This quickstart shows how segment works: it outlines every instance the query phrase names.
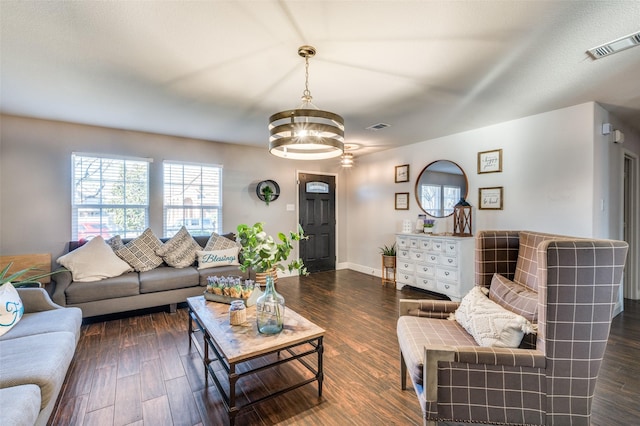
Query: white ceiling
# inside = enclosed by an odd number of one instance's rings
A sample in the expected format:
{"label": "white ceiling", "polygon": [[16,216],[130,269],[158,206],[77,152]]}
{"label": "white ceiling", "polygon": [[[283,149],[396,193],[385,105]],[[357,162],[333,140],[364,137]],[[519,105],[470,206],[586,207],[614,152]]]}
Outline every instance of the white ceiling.
{"label": "white ceiling", "polygon": [[[585,53],[588,49],[640,30],[640,1],[269,1],[0,1],[1,46],[0,107],[4,113],[266,147],[268,138],[267,121],[271,113],[299,106],[304,84],[304,60],[297,55],[298,46],[311,43],[319,51],[310,64],[310,89],[317,107],[341,114],[345,118],[346,142],[363,145],[361,153],[417,142],[588,101],[597,101],[636,128],[640,125],[640,46],[594,61]],[[392,126],[376,132],[364,128],[382,122]]]}

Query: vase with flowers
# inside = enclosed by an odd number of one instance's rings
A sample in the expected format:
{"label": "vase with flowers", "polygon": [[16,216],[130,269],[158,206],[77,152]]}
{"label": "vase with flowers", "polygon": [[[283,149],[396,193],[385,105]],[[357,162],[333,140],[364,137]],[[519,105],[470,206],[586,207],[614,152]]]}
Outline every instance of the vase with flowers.
{"label": "vase with flowers", "polygon": [[275,291],[274,280],[278,270],[285,271],[285,265],[290,272],[297,270],[300,275],[308,275],[302,259],[298,258],[286,263],[293,248],[293,242],[307,238],[299,225],[298,232],[290,232],[288,236],[283,233],[278,233],[278,241],[264,232],[264,223],[259,222],[251,226],[242,224],[237,227],[237,240],[242,244],[240,269],[244,272],[250,269],[257,274],[261,273],[266,274],[265,293],[256,300],[256,319],[259,332],[265,334],[275,334],[283,330],[285,302],[282,296]]}
{"label": "vase with flowers", "polygon": [[433,233],[434,228],[435,224],[435,220],[431,219],[426,219],[424,222],[424,228],[423,232],[425,233],[429,233],[429,234]]}

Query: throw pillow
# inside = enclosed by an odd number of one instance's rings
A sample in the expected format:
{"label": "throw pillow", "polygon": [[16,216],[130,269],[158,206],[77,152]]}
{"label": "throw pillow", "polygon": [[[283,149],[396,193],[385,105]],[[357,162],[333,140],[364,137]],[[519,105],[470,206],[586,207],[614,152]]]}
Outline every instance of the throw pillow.
{"label": "throw pillow", "polygon": [[484,287],[475,286],[462,300],[458,308],[453,315],[455,320],[469,333],[480,346],[491,347],[504,347],[515,348],[519,346],[525,333],[534,332],[534,328],[528,320],[521,316],[507,310],[491,300],[486,296]]}
{"label": "throw pillow", "polygon": [[157,255],[162,257],[165,263],[176,268],[184,268],[193,264],[196,259],[196,252],[202,249],[189,233],[186,227],[182,226],[182,228],[170,239],[159,248],[156,252]]}
{"label": "throw pillow", "polygon": [[101,236],[96,236],[80,247],[58,258],[57,262],[71,272],[74,281],[81,282],[92,282],[120,275],[126,272],[131,271],[131,267],[126,262],[119,258]]}
{"label": "throw pillow", "polygon": [[239,265],[238,254],[240,249],[239,247],[235,247],[224,250],[208,251],[197,251],[198,263],[198,269],[203,269],[228,265]]}
{"label": "throw pillow", "polygon": [[225,237],[221,236],[214,232],[211,235],[207,243],[204,248],[204,251],[210,251],[223,250],[232,248],[237,247],[241,248],[241,244],[238,242],[229,239]]}
{"label": "throw pillow", "polygon": [[124,247],[124,244],[122,240],[120,235],[117,235],[105,241],[112,249],[114,251],[123,247]]}
{"label": "throw pillow", "polygon": [[511,312],[521,315],[532,323],[537,323],[538,294],[537,293],[498,274],[494,274],[490,287],[489,298]]}
{"label": "throw pillow", "polygon": [[135,238],[121,248],[114,252],[138,272],[148,271],[154,269],[163,263],[163,259],[155,253],[162,246],[162,242],[158,239],[150,228],[147,228],[140,236]]}
{"label": "throw pillow", "polygon": [[24,312],[24,307],[17,291],[11,283],[4,283],[0,288],[0,337],[6,333],[14,326],[15,326],[22,317]]}

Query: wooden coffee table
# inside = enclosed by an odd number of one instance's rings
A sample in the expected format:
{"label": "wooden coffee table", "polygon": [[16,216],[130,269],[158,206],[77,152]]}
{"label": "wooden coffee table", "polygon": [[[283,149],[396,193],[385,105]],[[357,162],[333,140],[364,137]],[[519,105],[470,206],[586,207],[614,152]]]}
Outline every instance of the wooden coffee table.
{"label": "wooden coffee table", "polygon": [[[205,381],[211,375],[223,399],[229,418],[230,425],[234,425],[236,417],[239,411],[312,382],[318,381],[318,396],[322,397],[323,369],[323,339],[325,330],[304,318],[290,308],[286,308],[283,331],[275,335],[263,335],[258,332],[256,323],[255,306],[247,308],[247,322],[238,326],[231,326],[229,320],[229,305],[205,300],[203,296],[187,298],[189,313],[189,348],[194,342],[203,359],[205,370]],[[299,361],[314,377],[301,380],[241,406],[236,404],[236,384],[238,380],[248,375],[284,364],[295,360]],[[235,370],[238,365],[257,358],[266,357],[273,354],[278,356],[269,357],[268,361],[255,368],[242,368],[242,373]],[[227,376],[229,392],[227,393],[214,368],[216,364],[222,366]],[[317,353],[317,362],[316,367],[305,358]],[[204,336],[203,349],[195,334],[201,332]],[[210,357],[210,349],[213,353],[213,358]]]}

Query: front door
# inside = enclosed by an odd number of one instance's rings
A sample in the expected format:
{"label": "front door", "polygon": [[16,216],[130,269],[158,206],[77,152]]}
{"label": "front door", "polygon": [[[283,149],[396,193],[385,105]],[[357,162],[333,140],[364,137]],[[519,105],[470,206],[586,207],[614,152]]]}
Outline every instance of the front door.
{"label": "front door", "polygon": [[335,229],[336,225],[335,214],[335,176],[320,175],[305,173],[299,173],[298,177],[299,185],[299,222],[308,238],[300,243],[300,253],[308,272],[315,272],[331,270],[335,270],[336,261],[335,238]]}

